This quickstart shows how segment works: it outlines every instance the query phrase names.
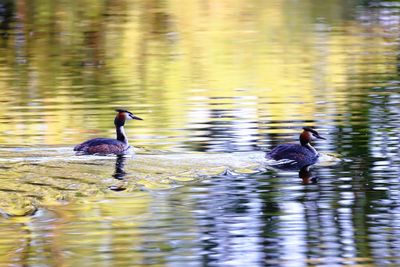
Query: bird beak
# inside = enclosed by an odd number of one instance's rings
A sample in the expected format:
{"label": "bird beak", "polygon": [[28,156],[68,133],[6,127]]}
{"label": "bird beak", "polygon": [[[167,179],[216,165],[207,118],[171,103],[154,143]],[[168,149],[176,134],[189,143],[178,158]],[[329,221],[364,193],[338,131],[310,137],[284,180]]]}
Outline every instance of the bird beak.
{"label": "bird beak", "polygon": [[315,137],[318,137],[316,138],[325,140],[327,139],[319,135],[315,135]]}
{"label": "bird beak", "polygon": [[129,116],[131,119],[138,120],[143,120],[143,119],[136,116],[132,114],[129,114]]}

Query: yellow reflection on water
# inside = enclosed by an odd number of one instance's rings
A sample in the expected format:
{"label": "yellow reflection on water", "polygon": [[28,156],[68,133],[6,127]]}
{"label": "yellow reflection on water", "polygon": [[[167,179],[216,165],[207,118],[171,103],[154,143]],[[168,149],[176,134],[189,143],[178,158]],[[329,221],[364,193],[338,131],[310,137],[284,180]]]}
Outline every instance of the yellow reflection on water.
{"label": "yellow reflection on water", "polygon": [[[206,113],[215,107],[228,110],[250,106],[254,109],[248,119],[259,121],[286,122],[296,120],[311,121],[322,115],[346,114],[354,96],[364,88],[346,90],[349,86],[362,82],[363,86],[372,82],[360,80],[363,73],[394,72],[397,47],[389,44],[397,37],[393,34],[381,35],[384,25],[378,23],[367,26],[356,20],[348,20],[339,15],[348,7],[338,0],[324,4],[316,11],[311,1],[293,2],[282,1],[255,2],[251,1],[221,1],[217,2],[187,1],[184,6],[180,0],[163,1],[113,1],[109,2],[87,1],[77,5],[64,2],[43,1],[43,5],[33,6],[27,1],[21,1],[15,7],[18,18],[14,24],[15,34],[2,42],[6,44],[1,50],[7,57],[0,62],[1,71],[0,91],[4,98],[1,106],[0,143],[9,145],[74,144],[93,136],[113,136],[113,108],[122,106],[130,109],[145,118],[143,122],[127,126],[129,136],[137,140],[138,145],[150,145],[153,139],[174,138],[172,142],[180,143],[188,137],[185,131],[192,124],[194,111],[198,108]],[[168,147],[167,143],[160,142],[159,148]],[[245,103],[242,98],[252,99]]]}
{"label": "yellow reflection on water", "polygon": [[[13,150],[1,150],[0,211],[15,216],[31,215],[39,207],[49,209],[48,214],[39,214],[38,218],[0,218],[0,263],[31,265],[86,266],[86,256],[98,257],[93,262],[107,261],[111,265],[120,261],[143,262],[142,256],[153,251],[140,251],[145,240],[146,216],[163,213],[148,211],[154,199],[148,191],[169,190],[181,185],[219,174],[236,162],[243,171],[255,168],[241,165],[245,160],[235,155],[222,161],[222,155],[207,153],[199,157],[169,153],[169,159],[159,155],[142,156],[131,164],[127,182],[112,178],[113,162],[75,162],[70,147],[92,137],[114,137],[114,107],[126,107],[145,121],[127,122],[126,129],[133,145],[176,151],[188,144],[215,141],[218,136],[231,134],[228,144],[248,145],[263,133],[291,133],[305,124],[320,121],[322,127],[331,124],[346,124],[347,117],[361,120],[367,114],[352,114],[351,110],[364,111],[371,88],[387,83],[379,74],[396,74],[399,26],[388,19],[381,20],[360,12],[363,8],[343,0],[317,1],[181,1],[177,0],[113,1],[35,1],[21,0],[14,3],[9,33],[0,37],[0,146],[15,148],[31,145],[40,149],[20,155]],[[155,235],[155,248],[168,253],[167,237]],[[65,145],[69,148],[53,154],[42,148],[47,145]],[[126,195],[120,198],[111,192],[110,185],[126,189]],[[181,205],[187,215],[186,220],[194,217],[191,205]],[[41,162],[39,158],[44,155],[52,159]],[[179,195],[178,200],[184,203],[186,197]],[[65,153],[72,161],[65,162]],[[80,238],[84,233],[87,238],[83,242]]]}
{"label": "yellow reflection on water", "polygon": [[58,266],[87,266],[94,262],[107,262],[111,264],[142,263],[144,255],[140,253],[132,253],[133,249],[139,249],[146,240],[142,238],[140,228],[145,226],[147,211],[150,199],[148,193],[138,192],[128,198],[119,196],[109,198],[108,201],[99,202],[87,200],[77,209],[76,205],[54,206],[47,206],[48,211],[41,211],[41,215],[35,218],[29,217],[15,217],[8,220],[1,220],[1,232],[3,237],[0,243],[0,262],[4,264],[33,265],[50,264]]}

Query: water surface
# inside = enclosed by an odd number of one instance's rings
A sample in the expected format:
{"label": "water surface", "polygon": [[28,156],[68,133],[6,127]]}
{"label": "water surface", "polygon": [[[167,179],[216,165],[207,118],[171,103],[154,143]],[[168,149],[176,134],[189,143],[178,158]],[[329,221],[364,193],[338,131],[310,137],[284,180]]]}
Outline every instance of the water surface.
{"label": "water surface", "polygon": [[[195,1],[123,1],[0,1],[0,215],[0,266],[264,266],[398,266],[400,243],[400,96],[399,59],[400,5],[398,1]],[[271,169],[264,165],[263,153],[282,142],[296,142],[302,126],[313,126],[327,139],[315,143],[325,160],[305,171]],[[74,145],[90,138],[114,136],[113,120],[115,108],[126,108],[145,120],[127,123],[126,132],[137,153],[133,158],[119,159],[112,157],[76,157],[72,150]]]}

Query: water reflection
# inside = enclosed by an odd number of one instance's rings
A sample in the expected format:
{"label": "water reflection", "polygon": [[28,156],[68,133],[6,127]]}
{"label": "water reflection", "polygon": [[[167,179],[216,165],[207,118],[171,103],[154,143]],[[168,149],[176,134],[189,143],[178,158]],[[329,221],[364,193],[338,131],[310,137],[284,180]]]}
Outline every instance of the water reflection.
{"label": "water reflection", "polygon": [[[185,145],[196,151],[207,151],[211,152],[232,151],[250,151],[259,150],[257,145],[259,135],[256,127],[257,121],[257,112],[255,108],[248,106],[249,102],[256,100],[249,97],[217,97],[197,99],[197,106],[202,106],[201,108],[197,107],[193,107],[189,114],[191,120],[188,125],[189,141],[185,141]],[[232,104],[234,108],[215,108],[215,106],[220,106],[227,102]]]}
{"label": "water reflection", "polygon": [[[398,1],[187,1],[183,7],[182,1],[35,1],[0,1],[0,170],[0,207],[6,216],[0,218],[0,265],[143,266],[339,266],[344,265],[399,266],[400,149],[399,46],[400,17]],[[256,172],[254,156],[237,155],[231,152],[266,150],[293,137],[302,125],[316,125],[332,137],[318,144],[318,150],[342,155],[343,161],[336,165],[300,166],[304,169]],[[132,145],[161,153],[139,153],[135,160],[92,158],[75,158],[70,154],[72,145],[95,136],[114,137],[108,113],[118,106],[130,107],[148,118],[141,126],[128,126]],[[38,210],[33,216],[14,216],[31,214],[30,210]]]}
{"label": "water reflection", "polygon": [[[125,1],[98,3],[83,7],[59,2],[52,4],[47,0],[40,6],[21,0],[17,5],[5,4],[4,14],[15,12],[12,21],[6,27],[9,38],[3,41],[2,54],[7,55],[0,62],[2,74],[0,89],[6,97],[1,112],[1,132],[7,131],[15,137],[12,143],[21,145],[62,144],[74,144],[82,140],[80,133],[88,138],[97,135],[88,129],[100,129],[97,134],[111,135],[110,127],[106,120],[107,110],[117,106],[132,107],[140,113],[149,113],[151,119],[135,129],[130,138],[137,140],[137,144],[158,149],[171,149],[250,150],[268,145],[270,134],[285,134],[279,129],[299,126],[303,122],[314,122],[331,128],[347,124],[349,119],[357,120],[360,104],[367,102],[365,90],[370,86],[384,86],[388,78],[396,82],[398,45],[396,39],[398,15],[393,8],[382,7],[373,11],[348,2],[334,1],[315,10],[312,5],[275,2],[272,6],[262,3],[245,5],[241,2],[227,9],[194,2],[187,6],[189,16],[183,16],[176,5],[156,1],[140,2],[136,5]],[[295,7],[299,13],[304,12],[305,16],[288,16],[285,11]],[[5,134],[0,134],[0,142],[6,144],[10,142]],[[288,24],[299,26],[294,35]],[[353,14],[351,23],[345,23],[348,13]],[[349,9],[340,12],[335,4]],[[325,10],[336,10],[337,17]],[[213,135],[207,135],[211,124]],[[227,132],[221,131],[221,127],[229,128]],[[369,25],[376,25],[372,32]]]}
{"label": "water reflection", "polygon": [[10,30],[14,12],[14,2],[12,1],[5,1],[0,3],[0,34],[3,39],[4,39],[8,38],[9,32]]}
{"label": "water reflection", "polygon": [[[116,159],[115,166],[115,170],[113,175],[112,175],[115,179],[120,180],[122,181],[127,174],[124,170],[127,158],[126,156],[117,156]],[[109,186],[109,189],[115,191],[122,191],[126,190],[126,185],[123,183],[118,184],[120,185],[113,185]]]}
{"label": "water reflection", "polygon": [[124,156],[117,156],[116,159],[115,167],[115,171],[113,175],[114,178],[118,180],[124,180],[122,179],[126,176],[126,172],[124,170],[125,165],[126,161],[126,157]]}
{"label": "water reflection", "polygon": [[312,175],[311,169],[312,165],[308,165],[303,167],[299,170],[299,178],[301,178],[304,185],[305,184],[313,184],[317,183],[318,179],[318,177]]}

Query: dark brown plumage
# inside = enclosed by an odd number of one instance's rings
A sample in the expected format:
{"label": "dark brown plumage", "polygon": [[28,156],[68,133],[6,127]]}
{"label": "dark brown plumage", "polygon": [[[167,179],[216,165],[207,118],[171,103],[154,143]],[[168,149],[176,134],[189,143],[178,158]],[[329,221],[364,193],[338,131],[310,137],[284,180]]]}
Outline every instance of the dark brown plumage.
{"label": "dark brown plumage", "polygon": [[77,151],[78,154],[91,154],[106,155],[111,154],[122,155],[129,154],[132,148],[129,146],[127,137],[124,131],[124,125],[126,120],[133,120],[131,119],[139,120],[143,120],[132,113],[126,110],[119,109],[115,111],[119,113],[115,116],[114,122],[116,130],[117,139],[107,138],[97,138],[86,141],[74,147],[74,151]]}
{"label": "dark brown plumage", "polygon": [[300,144],[281,144],[274,148],[266,154],[266,158],[276,160],[276,161],[283,160],[288,160],[292,162],[289,164],[296,164],[299,166],[303,166],[313,164],[318,160],[319,154],[309,143],[314,137],[320,139],[326,139],[319,135],[317,131],[309,127],[304,127],[303,130],[304,130],[300,135]]}

